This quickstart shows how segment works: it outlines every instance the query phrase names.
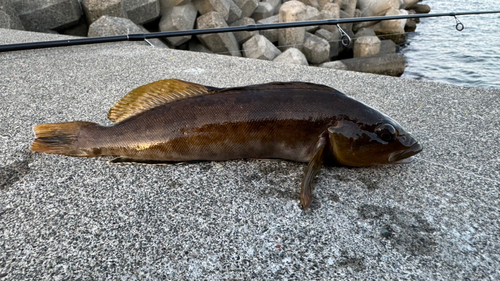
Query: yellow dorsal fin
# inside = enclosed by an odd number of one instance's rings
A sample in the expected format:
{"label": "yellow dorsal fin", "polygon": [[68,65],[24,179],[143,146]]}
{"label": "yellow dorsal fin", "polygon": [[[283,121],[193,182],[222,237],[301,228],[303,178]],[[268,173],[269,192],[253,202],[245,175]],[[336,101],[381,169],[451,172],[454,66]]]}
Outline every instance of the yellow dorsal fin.
{"label": "yellow dorsal fin", "polygon": [[108,113],[108,117],[112,122],[117,123],[143,112],[167,103],[186,98],[199,95],[207,94],[208,90],[205,86],[184,81],[176,79],[168,79],[166,80],[161,80],[138,87],[130,92],[122,98],[112,107]]}

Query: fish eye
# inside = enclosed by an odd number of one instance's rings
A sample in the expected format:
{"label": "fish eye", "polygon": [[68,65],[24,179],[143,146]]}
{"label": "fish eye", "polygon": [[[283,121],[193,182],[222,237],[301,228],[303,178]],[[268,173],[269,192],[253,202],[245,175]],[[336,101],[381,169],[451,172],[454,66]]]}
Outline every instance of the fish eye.
{"label": "fish eye", "polygon": [[396,139],[396,131],[395,127],[390,124],[382,124],[375,129],[375,131],[377,134],[382,140],[387,142],[392,141]]}

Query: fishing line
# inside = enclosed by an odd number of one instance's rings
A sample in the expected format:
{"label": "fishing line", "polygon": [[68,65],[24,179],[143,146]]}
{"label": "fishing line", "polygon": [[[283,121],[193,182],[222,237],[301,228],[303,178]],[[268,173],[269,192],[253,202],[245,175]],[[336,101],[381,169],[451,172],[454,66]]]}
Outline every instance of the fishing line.
{"label": "fishing line", "polygon": [[415,160],[417,160],[425,162],[448,169],[458,172],[468,174],[482,179],[485,180],[493,182],[497,184],[500,184],[500,181],[495,180],[490,178],[479,175],[469,171],[456,168],[453,167],[448,165],[424,159],[419,157],[415,157]]}
{"label": "fishing line", "polygon": [[[451,16],[455,17],[459,15],[468,15],[489,14],[500,13],[500,11],[477,11],[475,12],[460,12],[428,14],[401,15],[395,16],[383,16],[355,18],[333,19],[308,21],[265,24],[254,24],[243,26],[239,26],[205,29],[198,29],[179,31],[173,31],[149,33],[120,35],[115,36],[74,39],[51,41],[14,44],[0,45],[0,52],[55,47],[114,42],[125,41],[143,41],[147,39],[166,37],[171,37],[191,35],[245,31],[250,31],[287,28],[300,27],[319,25],[336,25],[346,23],[351,23],[394,20],[404,19],[425,18]],[[463,24],[457,20],[456,26],[457,30],[463,29]],[[344,43],[348,43],[350,37],[344,32]]]}

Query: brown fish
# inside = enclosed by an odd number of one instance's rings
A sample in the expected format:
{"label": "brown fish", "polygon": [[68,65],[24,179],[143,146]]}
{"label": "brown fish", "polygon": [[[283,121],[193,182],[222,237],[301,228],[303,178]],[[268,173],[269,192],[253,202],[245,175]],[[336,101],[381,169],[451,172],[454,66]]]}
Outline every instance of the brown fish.
{"label": "brown fish", "polygon": [[32,151],[82,157],[119,156],[111,162],[160,162],[206,160],[225,160],[249,158],[269,159],[276,158],[308,163],[301,189],[301,203],[304,209],[309,208],[312,198],[312,180],[322,163],[352,166],[368,166],[409,162],[409,157],[420,152],[422,148],[398,123],[372,108],[328,86],[299,82],[281,82],[223,89],[205,86],[174,79],[153,82],[140,87],[127,94],[110,109],[107,117],[116,124],[109,127],[82,121],[38,125],[34,127],[36,138],[31,147]]}

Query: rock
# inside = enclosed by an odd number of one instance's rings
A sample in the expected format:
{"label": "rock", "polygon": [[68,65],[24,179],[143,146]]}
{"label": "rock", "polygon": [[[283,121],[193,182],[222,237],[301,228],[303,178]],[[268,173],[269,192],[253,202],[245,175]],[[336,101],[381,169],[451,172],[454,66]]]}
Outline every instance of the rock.
{"label": "rock", "polygon": [[158,0],[160,5],[160,14],[162,15],[168,11],[170,9],[175,6],[183,5],[187,4],[191,2],[191,0]]}
{"label": "rock", "polygon": [[282,4],[282,0],[267,0],[267,2],[269,2],[273,8],[273,15],[278,14],[279,12],[279,10]]}
{"label": "rock", "polygon": [[[306,19],[304,19],[308,21],[313,20],[318,20],[322,19],[322,17],[319,11],[319,10],[314,7],[310,6],[306,6]],[[311,33],[315,32],[318,28],[317,24],[316,26],[309,26],[305,27],[306,32],[310,32]]]}
{"label": "rock", "polygon": [[89,26],[89,30],[88,37],[100,37],[121,35],[142,33],[141,28],[130,20],[125,18],[108,16],[104,15],[92,24]]}
{"label": "rock", "polygon": [[150,22],[154,20],[160,16],[160,4],[158,0],[122,0],[123,6],[126,12],[128,18],[137,24],[142,24]]}
{"label": "rock", "polygon": [[[344,31],[348,30],[352,30],[353,24],[354,23],[342,23],[344,24],[339,24],[339,25]],[[351,18],[351,16],[349,14],[342,10],[340,10],[339,13],[339,18]]]}
{"label": "rock", "polygon": [[354,58],[331,62],[327,62],[318,66],[323,67],[341,69],[353,71],[377,74],[395,76],[400,76],[403,74],[406,62],[404,56],[399,54],[384,54],[382,55],[374,56],[370,57]]}
{"label": "rock", "polygon": [[[252,37],[259,34],[259,32],[257,31],[242,31],[240,32],[233,32],[234,35],[239,45],[243,43]],[[230,24],[229,26],[244,26],[252,24],[255,24],[255,20],[252,18],[246,17],[244,17]]]}
{"label": "rock", "polygon": [[319,65],[319,67],[329,68],[332,69],[345,70],[349,70],[347,66],[341,61],[343,60],[335,60],[337,61],[326,62],[322,64]]}
{"label": "rock", "polygon": [[[196,19],[197,13],[196,9],[192,3],[188,3],[188,4],[177,6],[172,7],[165,12],[162,16],[159,26],[160,31],[168,31],[189,30],[193,29]],[[192,36],[188,35],[186,36],[166,37],[165,39],[174,46],[179,46],[184,43],[188,41]]]}
{"label": "rock", "polygon": [[62,34],[70,35],[72,36],[87,37],[88,33],[88,29],[89,27],[86,20],[84,16],[82,16],[79,21],[76,25],[66,29],[59,31]]}
{"label": "rock", "polygon": [[303,48],[303,52],[309,62],[313,64],[318,64],[329,60],[330,56],[330,46],[328,42],[324,39],[309,33],[305,33],[305,40]]}
{"label": "rock", "polygon": [[195,37],[193,39],[189,40],[188,49],[189,50],[194,52],[213,53],[212,51],[211,51],[207,48]]}
{"label": "rock", "polygon": [[250,17],[258,6],[258,0],[234,0],[234,2],[242,11],[241,17]]}
{"label": "rock", "polygon": [[17,13],[22,24],[26,30],[35,31],[60,30],[71,26],[77,24],[82,14],[81,6],[77,0],[53,0],[35,1],[13,0],[12,3]]}
{"label": "rock", "polygon": [[[239,46],[233,33],[213,33],[211,34],[207,34],[197,35],[197,37],[203,45],[204,45],[210,50],[215,53],[219,53],[227,55],[237,56],[241,56],[239,49]],[[210,12],[200,16],[197,20],[196,25],[198,29],[217,28],[226,27],[228,26],[224,19],[223,15],[217,12]]]}
{"label": "rock", "polygon": [[[147,33],[147,30],[140,27],[134,23],[129,19],[119,17],[115,17],[104,15],[89,26],[88,37],[100,37],[121,35],[143,33]],[[125,43],[133,44],[150,45],[144,41],[135,41],[133,42],[120,42],[120,44],[127,44]],[[150,40],[147,40],[151,43],[154,43]]]}
{"label": "rock", "polygon": [[403,9],[405,9],[410,8],[410,7],[420,1],[418,0],[400,0],[400,7],[398,8]]}
{"label": "rock", "polygon": [[396,53],[396,44],[391,40],[381,40],[379,55],[384,54]]}
{"label": "rock", "polygon": [[87,19],[88,24],[91,24],[102,16],[105,15],[115,17],[122,17],[122,18],[126,17],[126,13],[121,0],[108,0],[104,1],[100,0],[82,0],[81,3]]}
{"label": "rock", "polygon": [[251,16],[255,21],[258,21],[262,19],[267,18],[273,15],[274,8],[269,2],[265,1],[266,2],[259,2],[257,8],[256,8]]}
{"label": "rock", "polygon": [[361,36],[355,41],[353,49],[354,54],[354,58],[361,57],[366,57],[375,55],[379,53],[380,49],[381,42],[377,36]]}
{"label": "rock", "polygon": [[[153,46],[153,47],[160,48],[169,48],[164,42],[157,38],[150,38],[149,40],[148,38],[146,43]],[[147,29],[142,26],[139,26],[140,30],[141,28],[142,33],[150,33]]]}
{"label": "rock", "polygon": [[428,5],[422,4],[415,4],[411,6],[410,9],[415,11],[418,14],[428,13],[432,10],[431,9]]}
{"label": "rock", "polygon": [[24,30],[24,27],[13,4],[13,0],[0,0],[0,10],[2,10],[9,18],[9,23],[10,29]]}
{"label": "rock", "polygon": [[230,4],[230,6],[228,18],[227,23],[231,23],[240,19],[242,14],[242,10],[231,0],[228,0]]}
{"label": "rock", "polygon": [[[381,21],[371,27],[377,35],[387,35],[383,38],[387,38],[393,40],[395,43],[400,44],[406,40],[406,35],[404,29],[406,22],[405,18],[400,20],[389,20]],[[385,15],[387,16],[404,15],[409,13],[405,10],[390,9]]]}
{"label": "rock", "polygon": [[[340,7],[348,16],[348,18],[350,18],[354,17],[356,7],[357,3],[357,0],[342,0],[342,4]],[[377,0],[380,1],[382,0]],[[400,0],[395,0],[398,1]]]}
{"label": "rock", "polygon": [[385,15],[388,10],[393,9],[399,9],[400,5],[400,0],[357,0],[357,7],[362,11],[362,17],[381,16]]}
{"label": "rock", "polygon": [[306,65],[307,67],[308,63],[307,60],[305,56],[299,49],[295,48],[289,48],[284,52],[280,55],[276,57],[273,61],[276,62],[291,64],[302,65]]}
{"label": "rock", "polygon": [[[282,51],[292,47],[296,47],[300,50],[304,41],[305,35],[305,27],[297,27],[293,28],[279,29],[278,34],[278,40],[280,47]],[[279,13],[279,22],[285,22],[304,21],[306,14],[306,7],[303,3],[296,1],[290,1],[284,3],[281,7]]]}
{"label": "rock", "polygon": [[230,0],[192,0],[192,2],[196,8],[200,13],[200,14],[204,15],[210,12],[218,12],[223,17],[224,21],[228,20],[230,8]]}
{"label": "rock", "polygon": [[[279,33],[278,29],[268,29],[266,30],[260,30],[259,33],[264,36],[270,41],[274,43],[278,41]],[[271,17],[270,17],[257,21],[257,24],[265,24],[278,23],[279,21],[279,15],[275,15]]]}
{"label": "rock", "polygon": [[7,13],[1,10],[0,11],[0,28],[9,29],[11,28],[11,24],[10,17]]}
{"label": "rock", "polygon": [[268,60],[272,60],[276,57],[281,54],[281,51],[275,46],[265,37],[261,35],[255,35],[255,36],[246,41],[243,45],[243,54],[245,57],[257,59]]}
{"label": "rock", "polygon": [[358,38],[364,36],[376,36],[376,35],[373,29],[369,28],[362,28],[355,33],[355,37]]}
{"label": "rock", "polygon": [[[334,0],[317,0],[320,8],[319,7],[320,11],[324,6],[325,4],[330,3],[334,3]],[[340,2],[341,4],[341,1]]]}
{"label": "rock", "polygon": [[357,9],[355,9],[354,18],[356,18],[361,17],[362,13],[361,10]]}
{"label": "rock", "polygon": [[[340,8],[338,4],[330,3],[326,3],[320,13],[320,18],[325,20],[330,19],[337,19],[339,18]],[[336,25],[323,25],[319,27],[327,30],[331,32],[335,32],[335,30],[339,31]]]}
{"label": "rock", "polygon": [[326,40],[329,44],[330,46],[330,50],[329,54],[330,58],[335,57],[337,57],[340,51],[340,33],[338,29],[335,30],[335,32],[331,32],[323,28],[316,31],[315,35]]}
{"label": "rock", "polygon": [[317,9],[320,9],[320,4],[319,6],[318,0],[297,0],[303,3],[307,6],[313,7]]}
{"label": "rock", "polygon": [[406,24],[404,28],[405,32],[414,32],[416,30],[417,26],[417,24],[415,20],[413,19],[407,19]]}

